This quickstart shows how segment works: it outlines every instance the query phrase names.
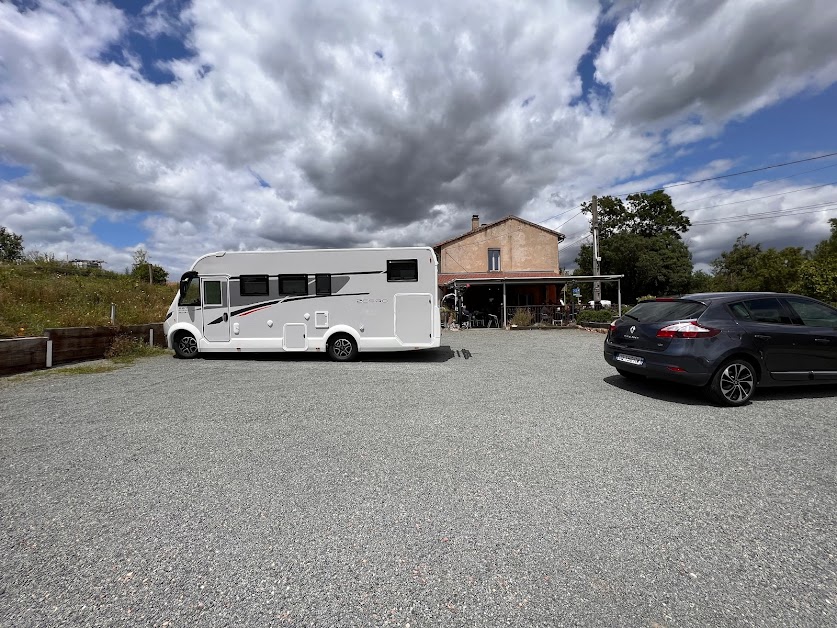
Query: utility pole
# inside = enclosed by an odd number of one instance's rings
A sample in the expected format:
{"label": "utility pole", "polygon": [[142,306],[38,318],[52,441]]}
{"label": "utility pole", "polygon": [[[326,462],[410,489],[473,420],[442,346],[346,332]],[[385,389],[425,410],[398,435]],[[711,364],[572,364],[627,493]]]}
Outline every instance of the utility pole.
{"label": "utility pole", "polygon": [[[600,264],[601,258],[599,252],[599,242],[597,201],[597,197],[593,194],[591,205],[592,214],[591,223],[593,239],[593,254],[592,267],[594,276],[600,276]],[[601,300],[601,281],[594,279],[593,286],[593,295],[594,307],[599,308]]]}
{"label": "utility pole", "polygon": [[153,267],[151,263],[149,261],[148,265],[149,273],[149,284],[153,284]]}

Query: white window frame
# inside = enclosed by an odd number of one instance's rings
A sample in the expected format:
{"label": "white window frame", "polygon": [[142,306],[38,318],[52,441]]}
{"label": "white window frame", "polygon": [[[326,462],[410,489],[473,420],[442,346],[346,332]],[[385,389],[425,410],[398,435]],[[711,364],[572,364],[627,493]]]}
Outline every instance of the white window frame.
{"label": "white window frame", "polygon": [[[488,248],[488,272],[499,272],[501,269],[501,249],[497,248]],[[496,261],[496,268],[492,268],[492,261]],[[494,260],[492,254],[492,253],[496,252],[496,260]]]}

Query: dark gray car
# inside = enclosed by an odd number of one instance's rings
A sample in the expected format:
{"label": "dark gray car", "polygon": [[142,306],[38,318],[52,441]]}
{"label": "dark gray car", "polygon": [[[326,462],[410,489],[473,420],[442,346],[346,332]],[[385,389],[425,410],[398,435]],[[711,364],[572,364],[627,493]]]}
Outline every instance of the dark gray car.
{"label": "dark gray car", "polygon": [[724,405],[742,405],[752,397],[756,387],[837,382],[837,309],[819,301],[799,295],[772,293],[706,293],[689,295],[676,299],[659,299],[642,302],[611,324],[604,343],[604,358],[622,375],[629,378],[649,377],[705,387],[713,400]]}

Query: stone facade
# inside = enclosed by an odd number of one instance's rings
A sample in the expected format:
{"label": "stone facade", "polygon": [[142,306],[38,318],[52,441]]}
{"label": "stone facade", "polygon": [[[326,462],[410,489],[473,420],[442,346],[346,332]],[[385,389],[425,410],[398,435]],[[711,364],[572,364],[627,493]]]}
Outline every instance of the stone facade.
{"label": "stone facade", "polygon": [[489,268],[489,249],[500,249],[499,272],[538,271],[559,272],[559,242],[563,237],[558,233],[513,216],[510,216],[497,222],[479,227],[477,217],[470,233],[437,245],[436,250],[440,265],[440,273],[486,272],[494,269]]}

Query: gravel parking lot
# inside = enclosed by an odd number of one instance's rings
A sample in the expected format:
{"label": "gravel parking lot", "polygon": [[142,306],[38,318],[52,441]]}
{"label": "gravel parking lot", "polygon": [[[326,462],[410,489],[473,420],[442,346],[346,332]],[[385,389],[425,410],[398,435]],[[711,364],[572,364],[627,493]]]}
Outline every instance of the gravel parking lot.
{"label": "gravel parking lot", "polygon": [[445,333],[439,351],[372,356],[350,364],[333,364],[320,355],[212,358],[187,361],[166,357],[147,359],[109,374],[29,376],[0,382],[0,619],[3,626],[332,626],[572,626],[837,625],[837,388],[760,391],[752,403],[736,410],[714,407],[695,391],[622,380],[601,358],[602,335],[578,330],[515,332],[471,330]]}

